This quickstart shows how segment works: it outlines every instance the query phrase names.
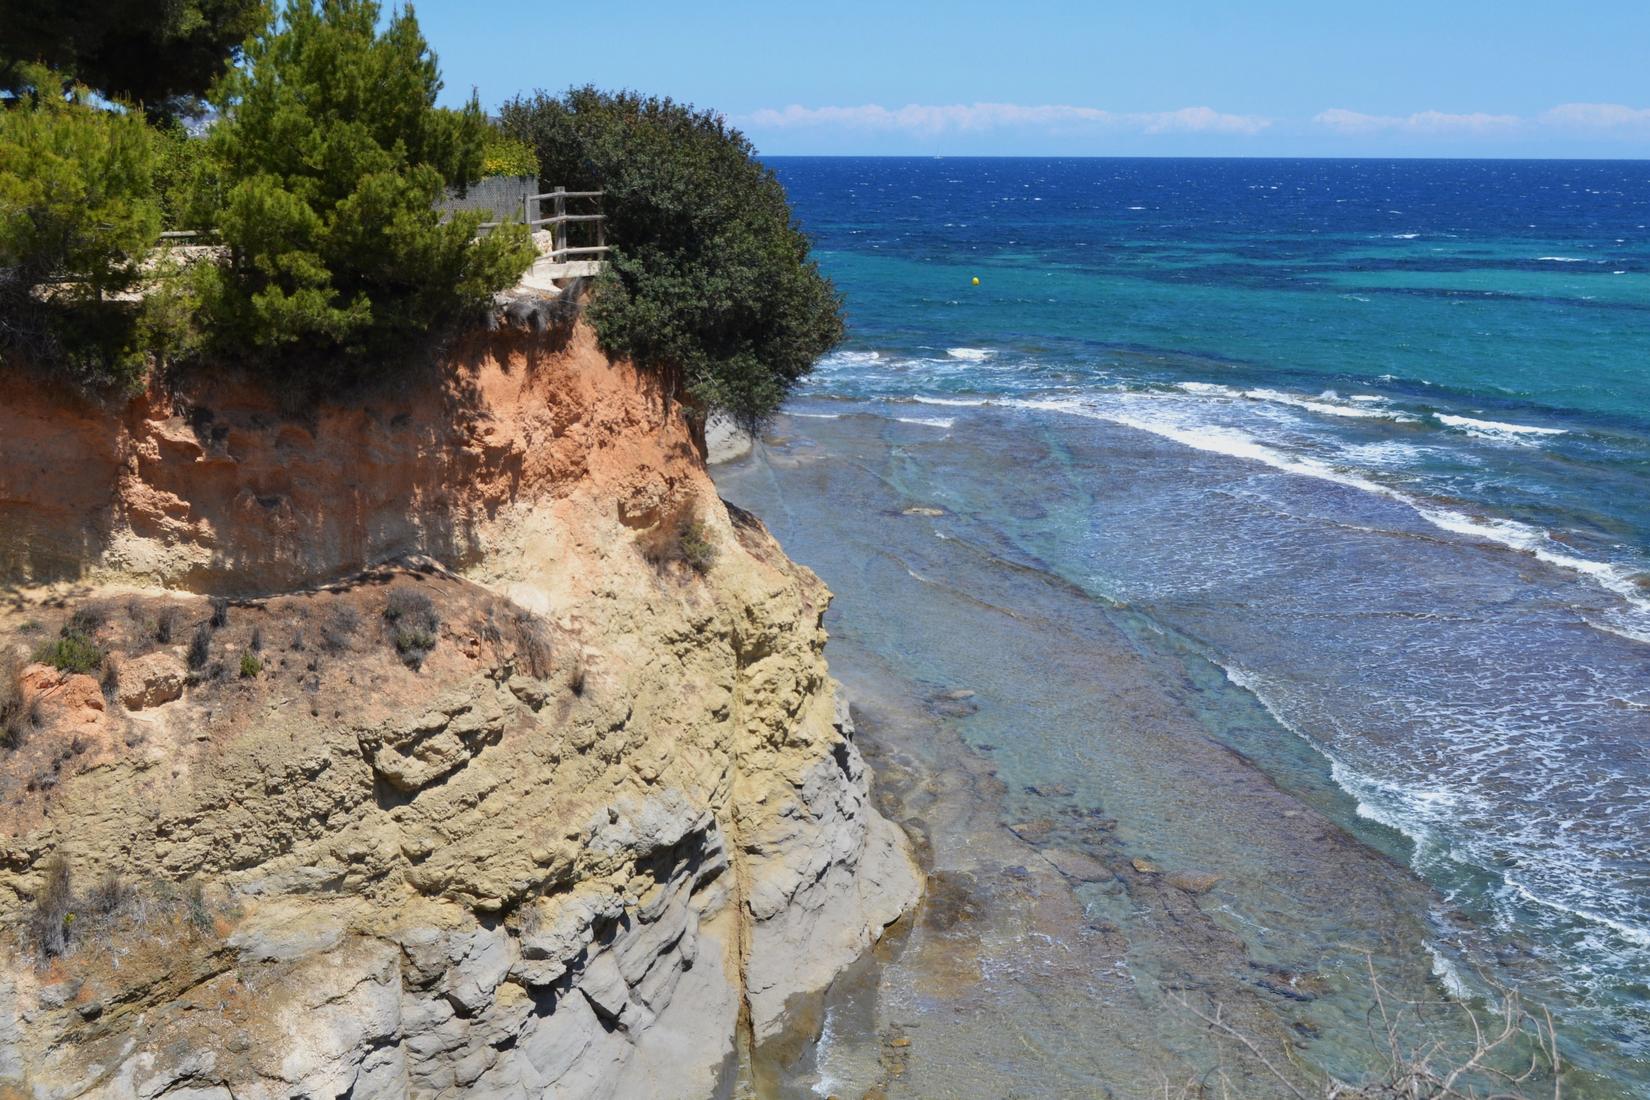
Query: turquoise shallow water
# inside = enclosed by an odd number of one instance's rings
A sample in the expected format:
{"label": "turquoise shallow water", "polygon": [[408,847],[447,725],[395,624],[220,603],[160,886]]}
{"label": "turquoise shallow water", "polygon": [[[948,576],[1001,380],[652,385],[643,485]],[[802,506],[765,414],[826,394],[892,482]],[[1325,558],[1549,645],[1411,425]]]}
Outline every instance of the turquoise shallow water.
{"label": "turquoise shallow water", "polygon": [[[791,405],[787,430],[807,434],[809,419],[867,415],[889,421],[889,444],[922,468],[926,495],[947,511],[935,534],[990,542],[1177,639],[1274,720],[1273,733],[1305,742],[1379,845],[1380,831],[1439,898],[1436,972],[1450,984],[1485,966],[1569,1011],[1578,1057],[1625,1084],[1650,1077],[1650,459],[1650,163],[788,159],[773,162],[848,302],[853,334]],[[1310,782],[1287,751],[1273,765],[1284,781]],[[1442,930],[1458,919],[1483,933],[1475,946]]]}

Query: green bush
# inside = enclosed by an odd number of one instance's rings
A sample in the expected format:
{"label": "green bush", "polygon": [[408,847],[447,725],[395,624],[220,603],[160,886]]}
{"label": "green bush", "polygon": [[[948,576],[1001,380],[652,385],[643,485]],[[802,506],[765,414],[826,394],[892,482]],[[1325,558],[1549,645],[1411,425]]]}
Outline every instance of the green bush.
{"label": "green bush", "polygon": [[474,241],[481,214],[464,211],[443,222],[433,206],[449,186],[465,186],[480,175],[486,122],[474,98],[460,111],[435,107],[441,77],[410,8],[397,9],[379,32],[380,7],[372,0],[288,0],[279,18],[247,44],[245,64],[220,80],[209,97],[222,116],[209,135],[207,151],[218,191],[204,197],[210,223],[230,252],[226,265],[202,265],[199,290],[210,342],[223,358],[238,354],[271,370],[303,366],[341,375],[399,360],[411,341],[480,307],[495,291],[513,284],[534,256],[524,226],[509,226]]}
{"label": "green bush", "polygon": [[240,656],[239,667],[240,678],[247,679],[256,678],[262,671],[262,661],[254,654],[250,652],[245,652]]}
{"label": "green bush", "polygon": [[707,573],[714,563],[718,553],[716,545],[711,541],[709,529],[699,521],[693,520],[683,525],[679,533],[679,550],[681,557],[695,572],[702,574]]}
{"label": "green bush", "polygon": [[502,176],[529,176],[536,180],[539,176],[539,163],[533,147],[524,141],[508,136],[496,127],[488,126],[484,140],[480,173],[481,177]]}
{"label": "green bush", "polygon": [[60,95],[63,78],[37,66],[29,70],[19,103],[0,111],[0,351],[85,382],[132,381],[145,363],[137,304],[110,299],[134,289],[161,225],[161,206],[155,194],[156,138],[139,114],[95,105],[84,86]]}
{"label": "green bush", "polygon": [[78,674],[89,674],[102,668],[105,660],[104,650],[87,634],[67,626],[61,637],[41,648],[35,655],[35,660],[54,667],[61,671]]}
{"label": "green bush", "polygon": [[541,93],[506,103],[499,118],[503,131],[534,146],[544,182],[574,190],[602,190],[609,238],[617,249],[588,312],[606,350],[660,371],[673,391],[685,394],[704,408],[724,410],[751,431],[775,413],[794,384],[844,335],[840,297],[809,256],[809,241],[794,223],[783,189],[770,170],[758,163],[750,142],[719,115],[673,101],[583,87],[555,98]]}
{"label": "green bush", "polygon": [[409,588],[395,588],[388,595],[383,616],[390,627],[392,644],[404,662],[416,670],[437,644],[440,619],[433,602],[426,594]]}

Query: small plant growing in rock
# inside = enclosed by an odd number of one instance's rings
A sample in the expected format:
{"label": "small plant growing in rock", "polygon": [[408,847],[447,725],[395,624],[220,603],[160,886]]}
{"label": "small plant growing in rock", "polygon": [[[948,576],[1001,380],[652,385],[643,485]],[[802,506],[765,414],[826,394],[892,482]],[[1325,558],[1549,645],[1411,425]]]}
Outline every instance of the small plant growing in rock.
{"label": "small plant growing in rock", "polygon": [[67,950],[70,927],[74,919],[72,890],[68,862],[60,855],[56,855],[46,864],[44,881],[40,892],[36,897],[28,928],[31,939],[42,961],[61,955]]}
{"label": "small plant growing in rock", "polygon": [[210,627],[215,631],[227,625],[228,619],[229,601],[222,597],[214,597],[211,602],[211,616],[209,622]]}
{"label": "small plant growing in rock", "polygon": [[153,637],[156,643],[162,645],[170,645],[173,639],[180,613],[178,608],[174,606],[168,606],[161,609],[157,614],[154,626]]}
{"label": "small plant growing in rock", "polygon": [[194,631],[187,653],[186,662],[190,671],[198,673],[205,668],[210,658],[212,635],[210,625],[202,624]]}
{"label": "small plant growing in rock", "polygon": [[710,538],[708,529],[699,520],[691,520],[684,524],[680,530],[678,543],[680,557],[696,572],[702,575],[709,571],[717,558],[717,548]]}
{"label": "small plant growing in rock", "polygon": [[17,652],[9,649],[0,654],[0,748],[14,749],[21,745],[27,733],[40,725],[40,712],[38,699],[28,692],[22,677],[24,662]]}
{"label": "small plant growing in rock", "polygon": [[512,628],[517,658],[523,672],[537,679],[547,678],[552,670],[552,645],[550,628],[542,619],[528,611],[520,610],[512,618]]}
{"label": "small plant growing in rock", "polygon": [[101,674],[99,678],[100,691],[106,701],[110,703],[114,702],[118,696],[120,685],[120,677],[118,664],[112,655],[107,655],[103,661]]}
{"label": "small plant growing in rock", "polygon": [[353,637],[358,632],[360,625],[360,615],[354,607],[346,604],[341,604],[333,608],[321,630],[322,647],[329,653],[336,654],[348,651],[351,647]]}
{"label": "small plant growing in rock", "polygon": [[393,589],[387,600],[383,615],[390,628],[394,648],[408,666],[417,669],[436,645],[440,619],[428,595],[410,588]]}
{"label": "small plant growing in rock", "polygon": [[257,677],[261,672],[263,667],[262,662],[253,652],[246,652],[241,655],[239,663],[239,672],[242,679],[249,679]]}
{"label": "small plant growing in rock", "polygon": [[263,649],[263,641],[260,627],[254,627],[249,640],[249,648],[256,653],[261,653]]}
{"label": "small plant growing in rock", "polygon": [[89,916],[107,920],[118,915],[135,900],[135,891],[111,868],[84,898],[81,906]]}

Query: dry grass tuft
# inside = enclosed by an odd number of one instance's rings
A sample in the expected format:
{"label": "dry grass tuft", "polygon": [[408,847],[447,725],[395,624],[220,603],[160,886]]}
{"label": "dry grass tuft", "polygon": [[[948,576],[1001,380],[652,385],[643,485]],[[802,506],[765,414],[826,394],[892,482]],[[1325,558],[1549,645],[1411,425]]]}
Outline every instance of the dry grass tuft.
{"label": "dry grass tuft", "polygon": [[15,650],[7,649],[0,653],[0,748],[15,749],[21,745],[29,733],[41,726],[40,702],[27,688],[23,681],[24,660]]}

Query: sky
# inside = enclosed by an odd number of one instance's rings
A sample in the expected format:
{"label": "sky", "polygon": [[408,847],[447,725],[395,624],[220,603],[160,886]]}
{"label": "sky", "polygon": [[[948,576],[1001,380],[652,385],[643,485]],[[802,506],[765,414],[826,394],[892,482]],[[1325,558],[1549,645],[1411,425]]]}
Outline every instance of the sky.
{"label": "sky", "polygon": [[424,0],[415,10],[447,79],[444,101],[455,105],[475,89],[488,110],[514,95],[587,83],[671,96],[725,113],[766,154],[1293,156],[1650,156],[1650,0],[1412,0],[1218,3],[1207,0],[1052,2],[745,2],[560,4],[514,0]]}

